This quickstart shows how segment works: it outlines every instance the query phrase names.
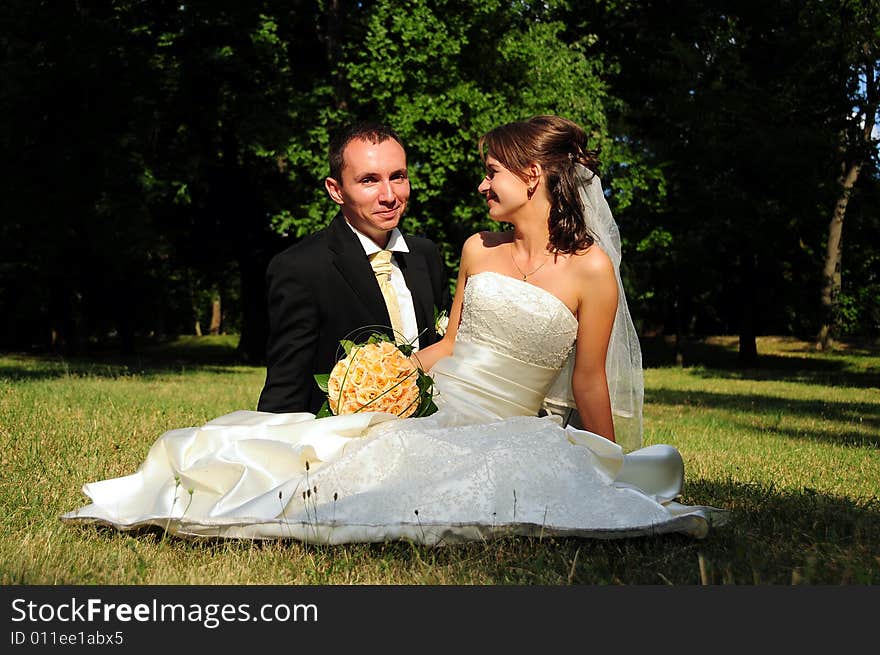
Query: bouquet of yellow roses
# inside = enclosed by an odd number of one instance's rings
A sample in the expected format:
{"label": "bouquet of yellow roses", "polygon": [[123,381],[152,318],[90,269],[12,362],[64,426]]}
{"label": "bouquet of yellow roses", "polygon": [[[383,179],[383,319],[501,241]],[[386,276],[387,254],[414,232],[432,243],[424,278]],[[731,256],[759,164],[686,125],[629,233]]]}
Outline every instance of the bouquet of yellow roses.
{"label": "bouquet of yellow roses", "polygon": [[319,388],[327,395],[327,399],[318,413],[317,417],[357,413],[364,411],[387,412],[401,417],[426,416],[436,411],[437,407],[433,401],[433,380],[412,362],[409,356],[414,348],[408,344],[397,345],[384,334],[374,333],[363,343],[356,343],[350,340],[342,340],[340,344],[346,355],[338,361],[330,373],[314,376]]}

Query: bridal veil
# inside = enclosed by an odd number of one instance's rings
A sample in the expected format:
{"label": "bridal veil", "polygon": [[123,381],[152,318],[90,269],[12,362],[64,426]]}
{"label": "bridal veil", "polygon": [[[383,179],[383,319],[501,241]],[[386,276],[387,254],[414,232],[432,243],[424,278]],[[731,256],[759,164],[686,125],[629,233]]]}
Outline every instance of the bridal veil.
{"label": "bridal veil", "polygon": [[[630,314],[620,273],[621,255],[620,233],[604,194],[599,177],[581,163],[576,164],[579,193],[584,209],[584,219],[586,226],[594,236],[595,242],[609,257],[613,263],[618,287],[618,305],[609,343],[606,361],[606,374],[617,443],[627,452],[640,448],[642,444],[642,414],[644,387],[640,341]],[[574,349],[545,398],[544,406],[547,411],[565,416],[576,410],[571,381],[574,365]]]}

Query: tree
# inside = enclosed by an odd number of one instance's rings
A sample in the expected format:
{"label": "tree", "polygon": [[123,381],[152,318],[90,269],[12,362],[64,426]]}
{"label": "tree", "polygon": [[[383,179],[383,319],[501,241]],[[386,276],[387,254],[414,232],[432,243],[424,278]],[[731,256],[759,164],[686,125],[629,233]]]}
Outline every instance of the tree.
{"label": "tree", "polygon": [[831,118],[845,114],[832,80],[838,69],[842,51],[834,19],[839,3],[775,1],[758,3],[650,2],[596,2],[574,19],[595,29],[617,72],[611,79],[611,93],[623,99],[623,110],[612,115],[612,124],[662,169],[666,181],[664,202],[634,205],[635,222],[643,226],[635,269],[661,273],[653,279],[657,293],[645,300],[645,308],[661,326],[669,323],[676,332],[734,332],[740,335],[740,357],[744,364],[756,363],[755,335],[767,331],[798,332],[815,323],[816,311],[801,290],[820,282],[811,257],[822,236],[817,229],[818,210],[827,199],[830,162],[835,161],[839,121]]}
{"label": "tree", "polygon": [[[594,145],[602,147],[608,169],[620,171],[620,204],[649,183],[640,159],[608,131],[605,109],[615,101],[605,84],[605,64],[601,53],[587,50],[595,37],[590,33],[570,36],[559,12],[564,3],[511,3],[494,0],[413,1],[404,5],[390,0],[379,0],[342,13],[332,40],[335,47],[327,49],[332,85],[316,87],[311,98],[313,124],[288,144],[285,161],[290,177],[313,191],[274,216],[276,228],[295,239],[324,225],[337,208],[327,201],[321,185],[326,172],[326,147],[332,132],[345,122],[360,118],[379,118],[394,126],[406,143],[413,193],[405,226],[412,232],[423,233],[441,243],[451,274],[456,270],[461,245],[468,235],[488,226],[483,202],[475,190],[483,173],[476,146],[480,135],[499,124],[541,113],[558,113],[581,123],[592,133]],[[358,38],[351,38],[350,20],[359,26]]]}
{"label": "tree", "polygon": [[[497,124],[541,113],[558,113],[585,125],[602,154],[601,174],[624,239],[624,280],[644,329],[687,334],[738,332],[745,362],[755,355],[755,335],[767,330],[816,335],[820,307],[801,292],[824,281],[816,262],[827,243],[835,257],[841,241],[825,236],[828,208],[844,197],[853,234],[869,232],[876,207],[876,147],[864,131],[876,112],[876,0],[734,2],[706,5],[691,0],[503,2],[499,0],[415,0],[404,5],[390,0],[263,0],[253,3],[114,0],[50,3],[13,0],[0,7],[2,63],[0,143],[9,155],[0,228],[0,304],[15,318],[0,335],[3,343],[30,346],[34,336],[75,349],[112,337],[131,350],[136,336],[191,331],[197,319],[208,325],[209,295],[218,293],[226,325],[241,330],[240,352],[253,363],[262,360],[266,325],[263,277],[271,255],[326,224],[336,209],[323,192],[329,136],[345,122],[375,117],[391,123],[406,141],[414,192],[405,228],[438,240],[454,275],[462,241],[475,230],[491,227],[476,188],[483,171],[476,147],[480,135]],[[851,277],[831,297],[850,330],[869,325],[871,274],[879,250],[863,238],[837,268]],[[861,160],[858,194],[840,191],[837,169]]]}
{"label": "tree", "polygon": [[115,333],[126,351],[133,349],[133,335],[193,328],[199,288],[219,288],[226,308],[242,307],[246,319],[241,322],[243,350],[260,360],[264,344],[258,326],[265,324],[262,288],[266,261],[276,247],[277,236],[270,228],[270,218],[290,190],[273,151],[303,124],[290,120],[290,107],[298,107],[297,94],[309,94],[322,69],[295,71],[292,62],[311,61],[295,48],[308,48],[316,16],[315,2],[214,3],[118,0],[108,2],[11,3],[3,6],[4,69],[2,142],[13,164],[6,180],[4,261],[14,263],[0,271],[0,299],[21,321],[4,335],[7,342],[27,345],[33,331],[49,335],[75,351]]}
{"label": "tree", "polygon": [[4,217],[3,261],[9,264],[0,278],[0,291],[7,315],[18,318],[9,325],[3,340],[18,346],[51,345],[70,351],[82,350],[92,334],[116,332],[123,349],[131,351],[134,327],[139,318],[149,315],[144,297],[164,284],[158,275],[164,248],[141,194],[142,153],[131,144],[145,140],[145,121],[139,122],[150,87],[145,55],[138,40],[116,29],[115,19],[133,3],[35,3],[5,2],[2,16],[4,61],[0,106],[4,115],[0,133],[7,160],[2,212]]}
{"label": "tree", "polygon": [[840,174],[837,180],[839,189],[829,223],[820,297],[821,307],[821,323],[816,339],[817,349],[828,349],[832,344],[841,291],[842,239],[843,224],[850,200],[863,167],[872,158],[876,158],[878,140],[875,134],[880,92],[880,2],[866,1],[843,2],[842,11],[834,14],[835,40],[839,45],[834,50],[842,54],[828,79],[837,89],[841,97],[841,116],[839,156]]}

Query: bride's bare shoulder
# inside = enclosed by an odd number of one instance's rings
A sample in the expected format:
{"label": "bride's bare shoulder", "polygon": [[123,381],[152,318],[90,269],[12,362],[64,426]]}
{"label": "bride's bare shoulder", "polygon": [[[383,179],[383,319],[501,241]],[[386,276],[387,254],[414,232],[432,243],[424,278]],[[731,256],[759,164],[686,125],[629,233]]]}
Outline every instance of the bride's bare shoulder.
{"label": "bride's bare shoulder", "polygon": [[599,247],[594,244],[586,250],[573,256],[572,259],[575,269],[579,275],[592,279],[609,277],[613,279],[615,276],[613,263],[606,253]]}
{"label": "bride's bare shoulder", "polygon": [[570,278],[573,290],[578,299],[578,305],[583,311],[579,311],[579,320],[589,315],[591,321],[597,317],[596,311],[613,320],[614,313],[618,300],[618,286],[616,274],[613,262],[603,250],[594,244],[585,251],[571,257],[570,261],[572,265]]}

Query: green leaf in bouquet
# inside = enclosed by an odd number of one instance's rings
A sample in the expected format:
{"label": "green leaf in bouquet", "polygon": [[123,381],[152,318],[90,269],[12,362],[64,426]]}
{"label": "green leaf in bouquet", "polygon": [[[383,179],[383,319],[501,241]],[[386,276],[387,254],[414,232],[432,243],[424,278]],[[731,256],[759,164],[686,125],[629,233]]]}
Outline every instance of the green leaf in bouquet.
{"label": "green leaf in bouquet", "polygon": [[422,417],[430,415],[438,411],[436,404],[434,402],[432,397],[427,397],[424,402],[420,405],[418,409],[414,415],[416,417]]}
{"label": "green leaf in bouquet", "polygon": [[340,345],[342,346],[345,352],[346,356],[350,355],[353,348],[359,345],[350,340],[344,339],[340,341]]}
{"label": "green leaf in bouquet", "polygon": [[334,415],[330,409],[329,404],[326,399],[316,414],[316,418],[320,418],[332,416]]}
{"label": "green leaf in bouquet", "polygon": [[328,393],[328,382],[331,374],[316,374],[313,376],[315,381],[320,390],[324,393]]}
{"label": "green leaf in bouquet", "polygon": [[407,343],[398,344],[398,348],[405,356],[410,357],[414,349],[414,345]]}
{"label": "green leaf in bouquet", "polygon": [[430,395],[432,391],[434,383],[433,379],[428,375],[420,371],[416,381],[420,394],[425,395]]}
{"label": "green leaf in bouquet", "polygon": [[438,409],[433,400],[433,393],[434,381],[432,377],[420,370],[416,381],[419,392],[420,402],[414,416],[421,417],[435,413]]}

